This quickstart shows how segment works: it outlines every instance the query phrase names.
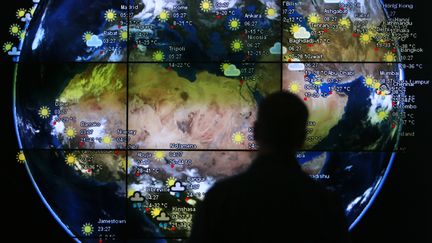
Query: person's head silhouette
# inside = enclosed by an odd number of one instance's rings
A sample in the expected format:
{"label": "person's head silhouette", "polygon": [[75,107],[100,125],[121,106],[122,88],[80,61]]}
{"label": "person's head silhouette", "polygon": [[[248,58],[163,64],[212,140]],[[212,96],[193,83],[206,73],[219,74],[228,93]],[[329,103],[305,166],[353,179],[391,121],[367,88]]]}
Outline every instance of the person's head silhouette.
{"label": "person's head silhouette", "polygon": [[254,129],[255,139],[261,152],[278,153],[293,153],[302,147],[306,137],[306,126],[308,118],[308,110],[304,103],[295,95],[287,92],[276,92],[266,97],[259,105],[257,119],[254,125]]}

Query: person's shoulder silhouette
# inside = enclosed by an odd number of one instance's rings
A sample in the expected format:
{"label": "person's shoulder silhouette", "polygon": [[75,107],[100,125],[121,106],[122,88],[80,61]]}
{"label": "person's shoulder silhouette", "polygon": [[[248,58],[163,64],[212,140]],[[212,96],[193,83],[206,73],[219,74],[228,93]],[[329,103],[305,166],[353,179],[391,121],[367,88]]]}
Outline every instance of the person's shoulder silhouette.
{"label": "person's shoulder silhouette", "polygon": [[216,183],[207,193],[205,199],[199,206],[193,220],[193,224],[189,243],[202,243],[215,242],[220,243],[237,242],[292,242],[296,243],[305,242],[330,243],[349,242],[348,230],[343,210],[337,197],[319,186],[307,175],[303,173],[295,157],[296,151],[302,147],[306,136],[306,126],[308,118],[308,111],[303,102],[295,95],[285,92],[278,92],[268,96],[259,104],[257,119],[254,125],[255,139],[259,147],[258,155],[248,170],[238,175]]}

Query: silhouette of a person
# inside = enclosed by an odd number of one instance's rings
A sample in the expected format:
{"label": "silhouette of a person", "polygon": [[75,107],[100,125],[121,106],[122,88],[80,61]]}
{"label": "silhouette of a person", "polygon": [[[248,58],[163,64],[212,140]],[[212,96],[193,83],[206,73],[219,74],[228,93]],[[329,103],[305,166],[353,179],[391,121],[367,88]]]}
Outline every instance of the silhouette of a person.
{"label": "silhouette of a person", "polygon": [[226,243],[255,242],[332,243],[349,242],[348,228],[345,219],[344,212],[337,197],[318,185],[307,175],[302,171],[295,157],[297,150],[301,148],[305,140],[308,115],[307,108],[297,96],[286,92],[278,92],[268,96],[259,105],[257,119],[254,125],[255,139],[259,147],[258,155],[248,170],[238,175],[216,183],[207,193],[204,201],[199,206],[194,219],[189,243]]}

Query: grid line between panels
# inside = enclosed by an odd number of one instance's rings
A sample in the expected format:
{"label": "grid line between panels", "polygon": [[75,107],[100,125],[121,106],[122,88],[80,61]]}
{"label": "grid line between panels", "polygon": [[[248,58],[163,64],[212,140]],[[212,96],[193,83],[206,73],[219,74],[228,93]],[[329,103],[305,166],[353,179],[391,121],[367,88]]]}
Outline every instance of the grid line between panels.
{"label": "grid line between panels", "polygon": [[[106,61],[88,61],[84,62],[72,61],[60,61],[62,62],[55,61],[46,61],[28,62],[22,61],[14,63],[24,65],[36,64],[34,63],[41,64],[60,64],[58,63],[65,64],[83,64],[81,65],[90,64],[127,64],[125,65],[132,64],[171,64],[169,63],[178,64],[182,64],[186,63],[195,64],[219,64],[227,61],[224,60],[216,61],[209,61],[207,60],[199,61],[193,60],[195,61],[165,61],[161,62],[149,61],[114,61],[110,62]],[[398,62],[370,61],[289,61],[291,62],[285,61],[230,61],[231,63],[240,64],[252,64],[257,63],[270,64],[274,64],[305,63],[324,64],[328,63],[365,64],[423,64],[419,62]]]}
{"label": "grid line between panels", "polygon": [[[178,149],[147,149],[149,148],[141,149],[125,149],[127,148],[119,149],[84,149],[86,148],[78,149],[69,149],[22,149],[22,151],[40,151],[40,152],[44,151],[48,152],[69,151],[98,151],[117,152],[121,152],[119,151],[125,152],[132,151],[130,152],[139,151],[173,151],[206,152],[258,152],[258,150],[236,149]],[[341,149],[311,149],[309,150],[298,150],[299,153],[306,152],[333,152],[354,153],[358,153],[362,152],[367,153],[373,153],[394,152],[403,152],[405,151],[395,149],[383,150],[365,150],[360,149],[356,150],[348,149],[345,150]]]}

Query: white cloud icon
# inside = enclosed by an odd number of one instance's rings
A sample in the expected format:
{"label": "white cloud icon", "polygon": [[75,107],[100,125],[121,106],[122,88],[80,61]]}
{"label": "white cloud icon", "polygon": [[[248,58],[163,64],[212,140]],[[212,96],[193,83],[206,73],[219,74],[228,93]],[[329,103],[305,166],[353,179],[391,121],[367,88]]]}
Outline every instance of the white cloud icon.
{"label": "white cloud icon", "polygon": [[302,63],[290,63],[292,64],[288,64],[288,69],[291,71],[301,71],[305,69],[305,65]]}
{"label": "white cloud icon", "polygon": [[300,27],[298,31],[294,33],[294,38],[297,39],[309,39],[311,35],[310,32],[307,31],[305,27]]}
{"label": "white cloud icon", "polygon": [[339,3],[342,1],[340,0],[324,0],[324,3]]}

